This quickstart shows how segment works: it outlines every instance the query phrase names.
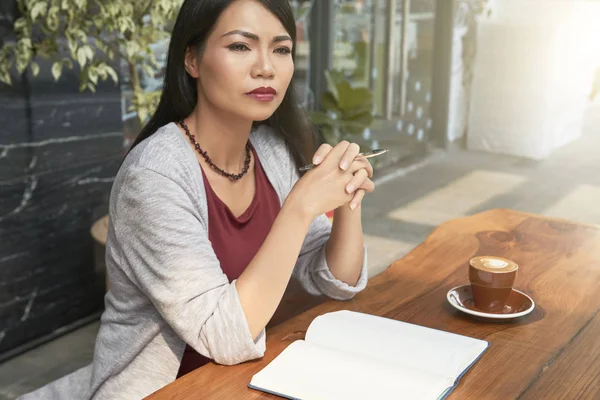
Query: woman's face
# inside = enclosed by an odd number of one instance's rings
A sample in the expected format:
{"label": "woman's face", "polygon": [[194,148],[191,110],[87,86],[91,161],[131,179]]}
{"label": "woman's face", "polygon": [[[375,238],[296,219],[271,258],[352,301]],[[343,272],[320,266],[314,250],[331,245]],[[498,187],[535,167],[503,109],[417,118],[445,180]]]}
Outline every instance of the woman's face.
{"label": "woman's face", "polygon": [[207,102],[210,106],[252,121],[261,121],[270,117],[281,103],[292,78],[294,67],[291,53],[293,42],[281,23],[270,11],[255,0],[238,0],[228,7],[221,15],[207,41],[199,60],[195,54],[188,52],[186,59],[186,67],[189,74],[198,79],[199,103]]}

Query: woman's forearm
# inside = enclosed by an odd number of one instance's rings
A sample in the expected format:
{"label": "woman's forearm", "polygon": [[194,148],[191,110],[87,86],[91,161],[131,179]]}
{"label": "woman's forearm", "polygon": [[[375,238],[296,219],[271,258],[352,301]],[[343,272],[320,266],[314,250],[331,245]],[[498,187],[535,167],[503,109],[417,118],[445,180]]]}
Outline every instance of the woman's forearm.
{"label": "woman's forearm", "polygon": [[285,203],[273,224],[271,229],[264,242],[255,256],[237,280],[236,286],[240,300],[251,334],[254,339],[258,336],[274,314],[282,298],[291,276],[307,232],[312,221],[312,217],[302,214],[301,209],[289,203]]}
{"label": "woman's forearm", "polygon": [[351,286],[355,286],[360,276],[363,264],[364,254],[364,243],[361,216],[361,206],[352,211],[348,206],[343,206],[335,210],[332,230],[331,235],[326,245],[326,257],[329,268],[333,276],[337,279],[346,283]]}

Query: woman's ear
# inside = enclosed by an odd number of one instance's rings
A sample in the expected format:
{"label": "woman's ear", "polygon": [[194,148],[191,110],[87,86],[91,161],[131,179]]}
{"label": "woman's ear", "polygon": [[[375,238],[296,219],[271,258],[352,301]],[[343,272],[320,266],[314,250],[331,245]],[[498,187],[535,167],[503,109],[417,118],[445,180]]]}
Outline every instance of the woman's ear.
{"label": "woman's ear", "polygon": [[199,74],[198,69],[198,59],[196,51],[189,47],[186,49],[185,59],[184,61],[186,70],[190,76],[194,78],[198,78]]}

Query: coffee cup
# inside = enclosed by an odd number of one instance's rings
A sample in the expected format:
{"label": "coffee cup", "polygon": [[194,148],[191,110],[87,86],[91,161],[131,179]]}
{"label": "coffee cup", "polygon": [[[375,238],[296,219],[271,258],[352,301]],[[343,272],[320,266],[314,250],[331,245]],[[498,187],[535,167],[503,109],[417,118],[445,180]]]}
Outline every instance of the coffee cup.
{"label": "coffee cup", "polygon": [[502,311],[514,284],[519,266],[513,261],[504,258],[492,256],[479,256],[472,258],[469,262],[469,277],[475,307],[484,312],[498,312]]}

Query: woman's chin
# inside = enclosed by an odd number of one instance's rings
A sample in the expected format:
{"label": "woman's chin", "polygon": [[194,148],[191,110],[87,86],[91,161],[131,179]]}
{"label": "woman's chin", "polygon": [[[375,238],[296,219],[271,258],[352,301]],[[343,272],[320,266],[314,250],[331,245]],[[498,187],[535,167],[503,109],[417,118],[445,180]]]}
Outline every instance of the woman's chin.
{"label": "woman's chin", "polygon": [[[247,110],[244,114],[244,116],[253,121],[263,121],[269,119],[273,114],[275,110]],[[248,112],[248,111],[252,111],[253,112]]]}

